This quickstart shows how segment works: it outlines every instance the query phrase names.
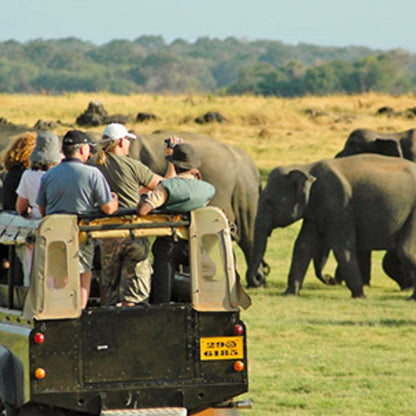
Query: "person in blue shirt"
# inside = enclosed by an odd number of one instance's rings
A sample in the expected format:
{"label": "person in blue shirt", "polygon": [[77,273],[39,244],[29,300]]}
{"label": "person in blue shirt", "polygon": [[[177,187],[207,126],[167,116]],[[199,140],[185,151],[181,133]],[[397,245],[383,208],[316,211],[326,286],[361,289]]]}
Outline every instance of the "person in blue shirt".
{"label": "person in blue shirt", "polygon": [[[91,143],[85,133],[79,130],[69,130],[63,138],[62,150],[65,157],[60,164],[48,170],[42,178],[40,187],[36,202],[42,215],[65,213],[70,214],[86,214],[101,210],[108,216],[118,210],[118,199],[116,194],[112,193],[104,175],[95,167],[86,165],[90,155],[90,147]],[[89,239],[81,244],[79,250],[81,289],[81,301],[82,309],[86,307],[90,291],[94,250],[93,240]]]}

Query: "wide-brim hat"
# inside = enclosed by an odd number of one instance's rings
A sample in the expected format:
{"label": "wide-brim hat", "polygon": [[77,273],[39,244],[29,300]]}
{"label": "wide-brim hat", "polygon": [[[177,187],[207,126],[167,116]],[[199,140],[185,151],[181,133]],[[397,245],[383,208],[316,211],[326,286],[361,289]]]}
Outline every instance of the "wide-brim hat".
{"label": "wide-brim hat", "polygon": [[173,150],[173,154],[168,159],[176,166],[183,169],[189,169],[198,168],[201,164],[201,159],[196,153],[194,149],[190,144],[186,143],[182,143],[175,146]]}
{"label": "wide-brim hat", "polygon": [[29,158],[31,162],[50,163],[52,164],[57,163],[62,159],[62,155],[60,152],[60,141],[57,135],[50,131],[42,131],[37,134],[35,147],[31,154]]}

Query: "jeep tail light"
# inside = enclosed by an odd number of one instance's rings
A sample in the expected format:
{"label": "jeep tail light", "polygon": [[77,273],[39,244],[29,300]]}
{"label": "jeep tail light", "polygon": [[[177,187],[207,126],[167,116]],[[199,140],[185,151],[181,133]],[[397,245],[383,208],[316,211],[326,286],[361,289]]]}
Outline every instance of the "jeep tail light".
{"label": "jeep tail light", "polygon": [[36,379],[41,380],[45,378],[46,376],[46,370],[43,368],[40,367],[35,370],[34,375]]}
{"label": "jeep tail light", "polygon": [[43,333],[39,332],[37,332],[34,336],[34,342],[37,344],[41,344],[45,341],[45,337]]}
{"label": "jeep tail light", "polygon": [[240,372],[244,370],[244,362],[240,360],[234,362],[233,367],[236,372]]}
{"label": "jeep tail light", "polygon": [[242,335],[244,333],[244,329],[243,325],[239,324],[235,324],[234,327],[234,334],[237,335]]}

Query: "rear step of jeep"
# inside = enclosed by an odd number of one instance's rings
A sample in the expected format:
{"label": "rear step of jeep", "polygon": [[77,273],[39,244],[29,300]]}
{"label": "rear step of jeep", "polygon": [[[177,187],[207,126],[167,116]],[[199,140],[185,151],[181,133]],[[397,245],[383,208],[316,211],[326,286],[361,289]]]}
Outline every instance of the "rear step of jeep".
{"label": "rear step of jeep", "polygon": [[187,412],[186,408],[178,407],[165,407],[161,408],[155,408],[133,409],[108,409],[101,412],[100,416],[186,416]]}

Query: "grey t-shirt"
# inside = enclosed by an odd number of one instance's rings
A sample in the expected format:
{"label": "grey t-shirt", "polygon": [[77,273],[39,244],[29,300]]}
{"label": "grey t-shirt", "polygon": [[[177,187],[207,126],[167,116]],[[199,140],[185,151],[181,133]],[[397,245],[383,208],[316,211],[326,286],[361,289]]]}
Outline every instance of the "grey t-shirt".
{"label": "grey t-shirt", "polygon": [[98,210],[100,206],[110,202],[112,199],[110,188],[106,180],[102,174],[97,168],[83,164],[79,159],[73,159],[69,158],[64,160],[58,165],[48,170],[42,178],[39,192],[36,200],[37,204],[45,208],[45,214],[62,213],[82,214]]}

